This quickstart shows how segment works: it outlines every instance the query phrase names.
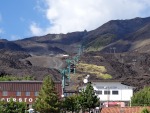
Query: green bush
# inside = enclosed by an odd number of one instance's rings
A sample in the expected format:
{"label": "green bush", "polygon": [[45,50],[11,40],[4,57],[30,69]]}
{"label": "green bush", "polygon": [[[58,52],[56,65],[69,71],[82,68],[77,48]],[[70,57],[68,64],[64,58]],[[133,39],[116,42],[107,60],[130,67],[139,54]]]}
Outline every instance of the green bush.
{"label": "green bush", "polygon": [[134,94],[131,101],[133,106],[149,106],[150,104],[150,87],[145,87],[145,88],[139,91]]}
{"label": "green bush", "polygon": [[150,112],[147,108],[143,108],[141,112],[139,113],[150,113]]}

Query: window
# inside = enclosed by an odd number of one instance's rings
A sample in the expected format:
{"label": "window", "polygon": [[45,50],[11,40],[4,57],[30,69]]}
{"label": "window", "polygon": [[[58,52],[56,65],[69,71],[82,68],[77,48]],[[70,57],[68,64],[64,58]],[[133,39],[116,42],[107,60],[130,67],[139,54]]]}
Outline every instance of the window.
{"label": "window", "polygon": [[21,96],[21,92],[16,92],[16,96]]}
{"label": "window", "polygon": [[26,92],[26,96],[30,96],[30,92]]}
{"label": "window", "polygon": [[35,92],[35,96],[38,96],[38,92]]}
{"label": "window", "polygon": [[118,91],[112,91],[113,96],[114,95],[118,95]]}
{"label": "window", "polygon": [[106,95],[110,95],[110,91],[104,91],[105,96]]}
{"label": "window", "polygon": [[2,95],[3,93],[3,96],[8,96],[8,92],[7,91],[3,91]]}
{"label": "window", "polygon": [[64,93],[64,97],[67,97],[67,93]]}
{"label": "window", "polygon": [[98,94],[102,94],[102,91],[100,91],[96,90],[95,93]]}

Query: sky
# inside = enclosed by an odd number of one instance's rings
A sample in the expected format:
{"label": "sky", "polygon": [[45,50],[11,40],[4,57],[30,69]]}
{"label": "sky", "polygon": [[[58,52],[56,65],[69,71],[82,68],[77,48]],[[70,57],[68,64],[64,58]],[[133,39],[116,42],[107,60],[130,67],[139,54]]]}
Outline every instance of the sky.
{"label": "sky", "polygon": [[93,30],[99,27],[105,23],[111,20],[115,20],[120,19],[122,20],[127,19],[131,19],[137,17],[149,17],[150,15],[150,0],[0,0],[0,39],[15,40],[23,39],[26,38],[34,36],[40,36],[48,34],[57,33],[65,33],[79,31],[84,31],[85,29],[88,31]]}

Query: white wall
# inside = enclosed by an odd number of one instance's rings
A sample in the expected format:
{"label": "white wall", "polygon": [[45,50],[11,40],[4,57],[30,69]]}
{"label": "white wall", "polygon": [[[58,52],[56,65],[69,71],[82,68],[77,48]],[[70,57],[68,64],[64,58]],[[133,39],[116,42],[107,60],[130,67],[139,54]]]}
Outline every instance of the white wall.
{"label": "white wall", "polygon": [[[94,90],[99,91],[101,90],[102,92],[103,93],[98,95],[98,96],[100,99],[100,101],[130,101],[130,100],[133,95],[133,87],[132,87],[125,85],[122,84],[118,82],[99,82],[95,83],[95,82],[93,83],[92,81],[92,84],[94,88]],[[112,94],[112,91],[118,91],[118,94],[116,95]],[[104,91],[110,91],[110,95],[106,94],[104,94]]]}

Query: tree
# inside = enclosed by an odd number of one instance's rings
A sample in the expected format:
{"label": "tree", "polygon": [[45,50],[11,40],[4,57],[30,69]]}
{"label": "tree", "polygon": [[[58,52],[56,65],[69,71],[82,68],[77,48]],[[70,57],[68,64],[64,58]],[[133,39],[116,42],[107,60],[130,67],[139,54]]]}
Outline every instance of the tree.
{"label": "tree", "polygon": [[0,101],[0,113],[3,113],[5,108],[4,109],[4,104],[5,102],[4,101]]}
{"label": "tree", "polygon": [[132,105],[137,106],[141,106],[150,105],[150,87],[145,87],[145,88],[139,91],[134,94],[131,101]]}
{"label": "tree", "polygon": [[90,84],[92,83],[88,83],[86,89],[81,91],[81,92],[79,96],[79,102],[83,110],[83,111],[88,108],[88,109],[90,113],[91,108],[95,108],[95,107],[99,106],[99,99],[95,94],[93,86]]}
{"label": "tree", "polygon": [[1,101],[0,104],[0,113],[25,113],[26,107],[26,103],[22,102],[14,102],[13,99],[10,99],[10,102]]}
{"label": "tree", "polygon": [[41,113],[58,113],[59,111],[59,107],[60,103],[59,100],[58,96],[59,97],[55,89],[55,87],[54,83],[51,78],[50,76],[46,76],[43,82],[43,84],[41,90],[40,89],[39,94],[36,101],[34,107],[35,105],[35,110],[39,111]]}
{"label": "tree", "polygon": [[72,113],[75,112],[79,112],[80,108],[78,100],[78,95],[73,95],[68,97],[67,97],[64,99],[62,107],[68,111],[70,112],[71,110]]}

